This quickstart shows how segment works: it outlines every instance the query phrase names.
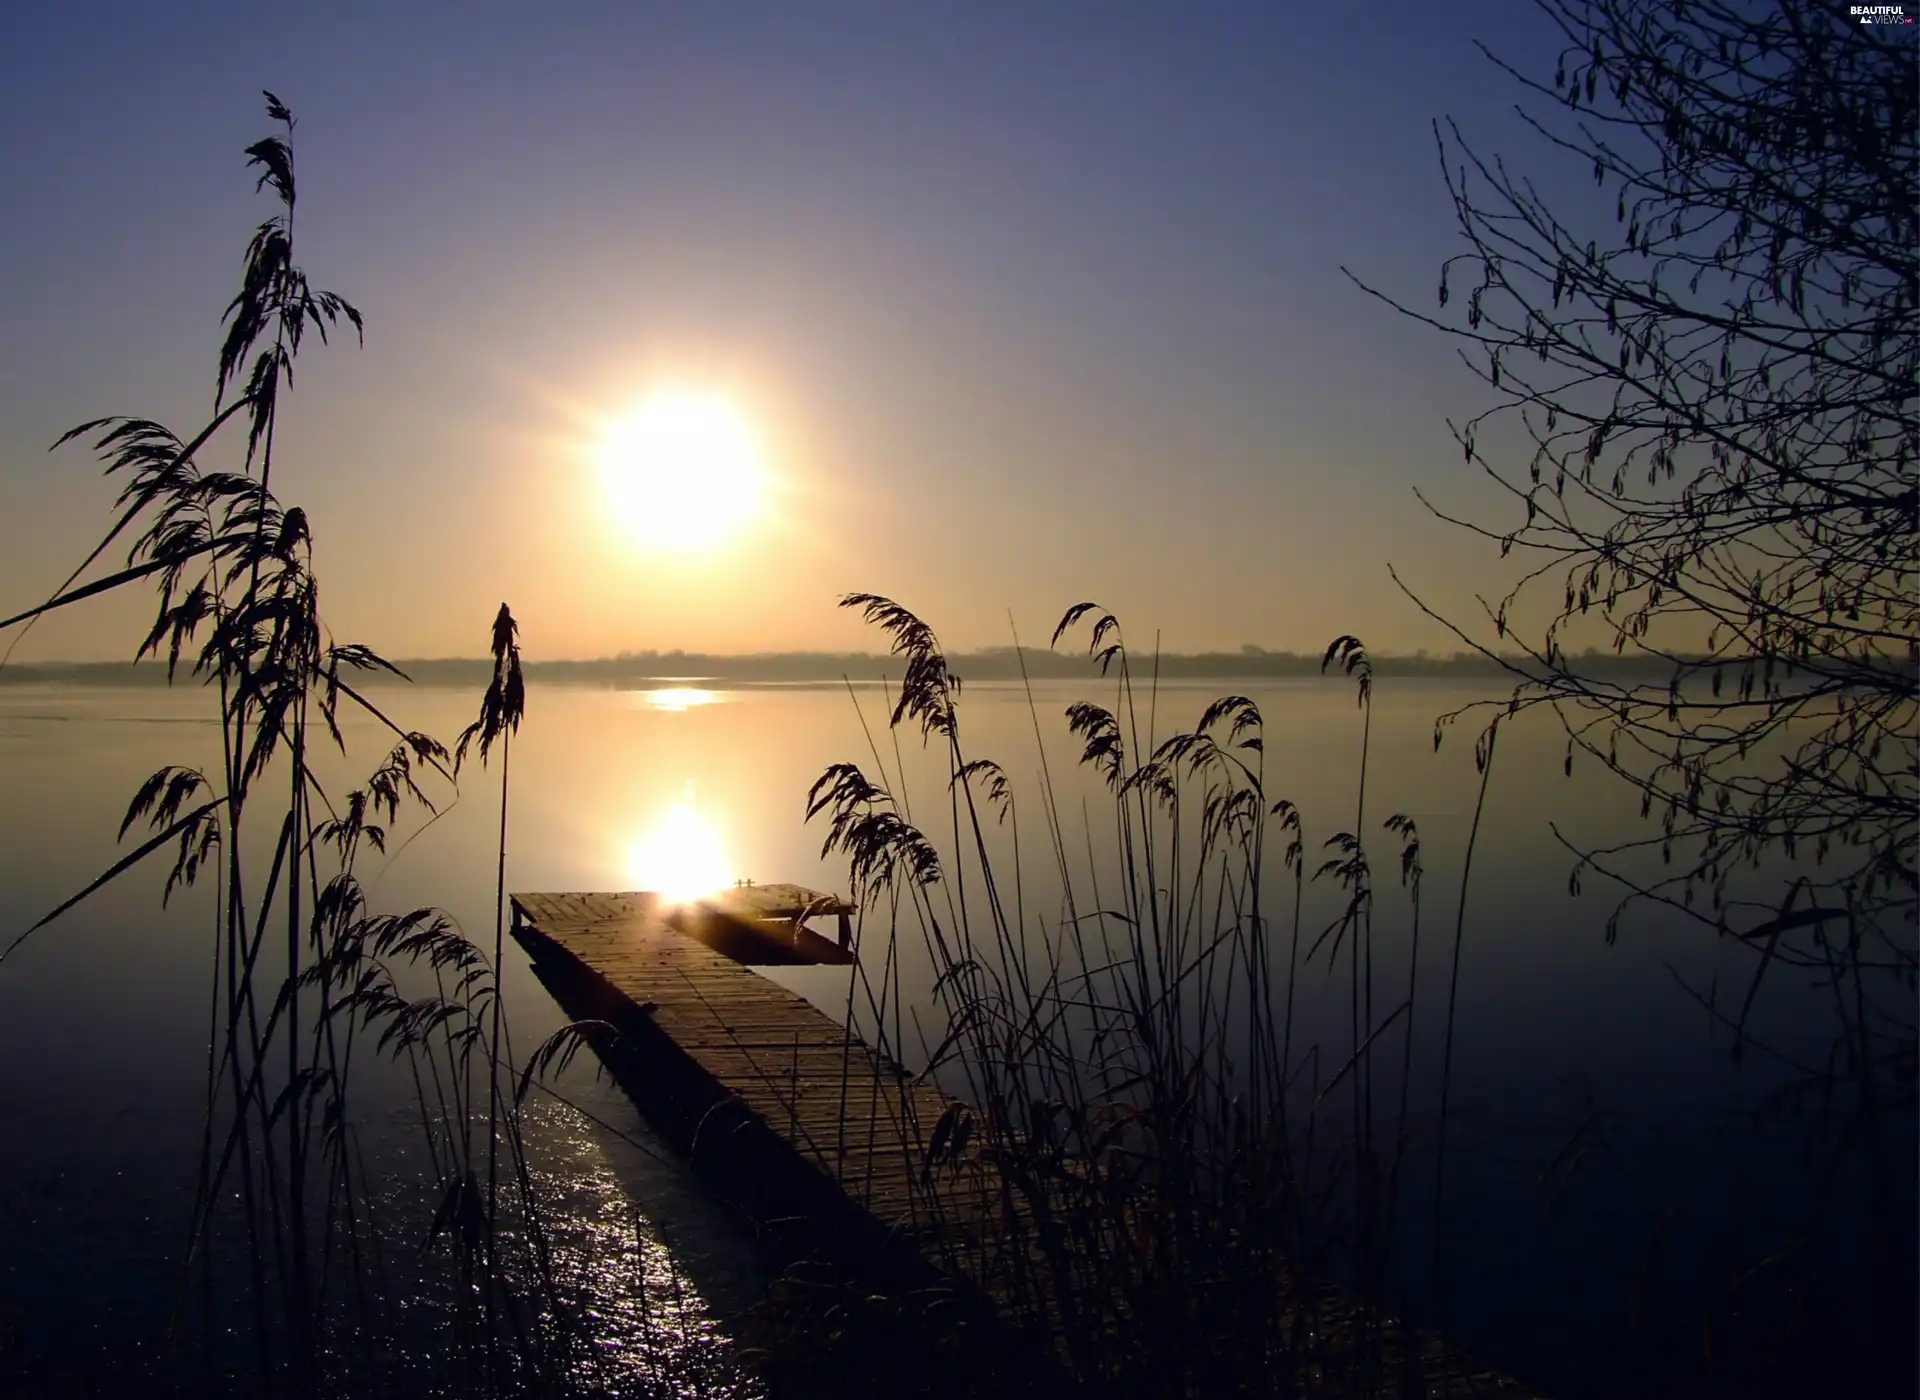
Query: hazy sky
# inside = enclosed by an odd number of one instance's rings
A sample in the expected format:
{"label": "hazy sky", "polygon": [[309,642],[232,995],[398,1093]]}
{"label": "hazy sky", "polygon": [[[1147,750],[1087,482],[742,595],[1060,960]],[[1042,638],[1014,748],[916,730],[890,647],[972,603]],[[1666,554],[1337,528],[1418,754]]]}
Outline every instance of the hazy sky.
{"label": "hazy sky", "polygon": [[[1455,606],[1496,578],[1491,554],[1423,514],[1412,486],[1458,505],[1484,501],[1443,425],[1488,403],[1448,343],[1372,302],[1339,275],[1340,264],[1429,309],[1441,259],[1458,248],[1429,125],[1443,115],[1532,171],[1564,171],[1510,112],[1519,90],[1471,47],[1475,39],[1544,78],[1558,46],[1531,6],[1507,3],[887,3],[350,4],[274,7],[143,2],[11,6],[0,51],[0,179],[9,211],[0,274],[0,612],[36,599],[86,551],[111,498],[88,454],[44,447],[82,418],[134,412],[191,432],[209,408],[220,321],[252,226],[274,210],[243,169],[242,147],[268,131],[257,89],[274,88],[300,117],[298,261],[367,314],[366,348],[314,346],[302,359],[274,483],[313,516],[325,606],[335,631],[396,655],[479,654],[498,601],[513,603],[532,657],[591,656],[631,649],[857,648],[874,640],[832,602],[851,588],[896,595],[960,648],[1045,635],[1067,603],[1093,597],[1169,648],[1314,647],[1351,630],[1382,651],[1451,644],[1393,590],[1387,562]],[[751,428],[769,479],[763,512],[721,547],[688,555],[634,536],[611,509],[594,445],[609,420],[664,382],[725,394]],[[19,658],[127,656],[146,616],[144,602],[42,624]]]}

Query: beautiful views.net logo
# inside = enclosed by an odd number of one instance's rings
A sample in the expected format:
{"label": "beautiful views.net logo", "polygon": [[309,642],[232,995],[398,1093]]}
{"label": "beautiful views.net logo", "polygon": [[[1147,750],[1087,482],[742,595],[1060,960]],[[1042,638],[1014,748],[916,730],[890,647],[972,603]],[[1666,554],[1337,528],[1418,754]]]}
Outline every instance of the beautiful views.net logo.
{"label": "beautiful views.net logo", "polygon": [[1907,15],[1904,5],[1854,5],[1849,8],[1849,15],[1862,25],[1889,24],[1907,25],[1915,23],[1914,17]]}

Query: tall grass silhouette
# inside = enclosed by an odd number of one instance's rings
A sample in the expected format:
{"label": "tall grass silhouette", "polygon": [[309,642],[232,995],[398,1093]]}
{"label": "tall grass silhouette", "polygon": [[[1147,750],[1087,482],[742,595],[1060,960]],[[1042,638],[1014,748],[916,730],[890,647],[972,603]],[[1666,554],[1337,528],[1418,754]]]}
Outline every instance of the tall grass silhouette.
{"label": "tall grass silhouette", "polygon": [[[962,1099],[927,1138],[923,1210],[989,1218],[984,1257],[958,1262],[992,1287],[1074,1378],[1106,1395],[1471,1393],[1465,1370],[1409,1335],[1391,1316],[1393,1223],[1400,1212],[1418,956],[1419,836],[1410,817],[1389,816],[1415,912],[1406,1000],[1377,1008],[1363,778],[1353,829],[1333,833],[1315,875],[1344,888],[1339,917],[1303,945],[1301,923],[1307,856],[1301,810],[1270,793],[1260,707],[1243,695],[1214,700],[1191,730],[1156,739],[1153,683],[1139,682],[1117,618],[1089,603],[1069,608],[1052,636],[1055,644],[1085,625],[1088,653],[1113,686],[1112,705],[1075,702],[1064,717],[1108,804],[1085,810],[1085,866],[1041,743],[1037,814],[1058,915],[1043,910],[1021,840],[1020,800],[998,761],[970,753],[963,739],[961,688],[928,624],[889,598],[857,593],[842,600],[886,634],[905,671],[889,726],[918,729],[946,770],[937,830],[914,822],[896,749],[894,775],[873,743],[874,778],[853,762],[830,766],[810,791],[808,816],[827,824],[824,853],[846,856],[857,902],[888,924],[885,961],[858,970],[848,1018],[870,1024],[888,1052],[925,1063]],[[1300,1043],[1294,1023],[1302,976],[1345,974],[1351,1039],[1337,1067]],[[919,938],[931,963],[939,1024],[929,1051],[903,1013],[896,942]],[[1403,1080],[1397,1115],[1383,1138],[1375,1115],[1373,1061],[1398,1036]],[[1363,645],[1342,636],[1325,655],[1359,685],[1364,773],[1372,676]],[[1266,868],[1277,840],[1293,898],[1269,909]],[[966,1206],[950,1175],[965,1161],[988,1198]],[[1096,860],[1091,842],[1104,831],[1113,860]]]}
{"label": "tall grass silhouette", "polygon": [[[55,444],[88,440],[121,488],[111,529],[49,600],[0,624],[29,627],[47,613],[138,584],[157,587],[158,609],[138,655],[164,657],[169,682],[199,682],[218,711],[218,764],[163,766],[138,788],[119,831],[137,845],[0,950],[0,960],[110,882],[170,854],[162,899],[207,894],[212,958],[201,1154],[174,1335],[183,1352],[199,1343],[198,1383],[251,1395],[596,1394],[614,1382],[590,1340],[584,1288],[556,1270],[550,1221],[528,1162],[524,1108],[534,1082],[578,1051],[581,1027],[565,1027],[515,1068],[500,991],[510,744],[525,707],[515,620],[503,603],[493,628],[494,680],[455,752],[397,721],[363,689],[365,677],[402,673],[368,646],[336,640],[320,614],[308,516],[275,493],[280,409],[306,338],[364,326],[359,312],[341,296],[314,288],[294,261],[297,203],[292,112],[269,92],[265,104],[277,131],[246,150],[278,209],[249,240],[241,285],[227,309],[211,419],[187,438],[148,418],[100,418],[77,426]],[[500,746],[500,839],[492,956],[435,909],[374,913],[358,871],[409,815],[437,816],[473,744],[483,761]],[[404,1182],[369,1178],[354,1108],[375,1059],[393,1062],[409,1086],[432,1189],[410,1219]],[[345,716],[369,717],[391,742],[361,784],[340,794],[314,772],[322,745],[346,753]],[[661,1347],[617,1379],[656,1393],[705,1393],[712,1377],[675,1372]],[[130,541],[125,566],[85,584],[86,573],[120,541]],[[405,1316],[423,1302],[439,1315],[425,1330]],[[202,465],[218,450],[234,451],[237,470]],[[425,1242],[425,1253],[392,1250],[395,1233]],[[223,1349],[221,1335],[246,1337],[247,1356]]]}
{"label": "tall grass silhouette", "polygon": [[[1302,809],[1274,791],[1259,705],[1239,694],[1213,700],[1191,728],[1161,738],[1155,674],[1139,676],[1116,617],[1089,603],[1066,610],[1051,643],[1079,631],[1112,696],[1068,705],[1063,716],[1097,796],[1079,806],[1051,767],[1032,685],[1026,691],[1038,748],[1035,788],[1016,790],[1000,762],[968,749],[959,680],[926,621],[884,596],[852,593],[842,600],[885,634],[905,673],[889,705],[890,755],[868,734],[870,765],[833,764],[809,792],[808,818],[826,824],[823,855],[840,854],[885,956],[859,966],[846,1013],[896,1057],[940,1079],[960,1100],[925,1137],[919,1211],[978,1247],[951,1262],[986,1285],[1075,1378],[1103,1396],[1517,1394],[1456,1354],[1447,1336],[1459,1269],[1449,1250],[1449,1192],[1459,1148],[1456,1048],[1463,966],[1473,961],[1469,907],[1502,735],[1514,707],[1493,701],[1472,747],[1478,784],[1467,820],[1449,945],[1430,947],[1421,831],[1408,814],[1368,815],[1374,674],[1363,643],[1338,636],[1322,662],[1354,683],[1361,715],[1352,826],[1325,836],[1310,874],[1338,897],[1325,926],[1302,928],[1310,849]],[[1792,1073],[1743,1116],[1757,1137],[1790,1113],[1803,1118],[1805,1181],[1778,1183],[1790,1198],[1777,1242],[1742,1244],[1707,1201],[1647,1214],[1645,1258],[1624,1292],[1622,1320],[1635,1327],[1672,1226],[1708,1235],[1726,1270],[1669,1299],[1702,1320],[1700,1364],[1743,1390],[1891,1364],[1883,1326],[1910,1293],[1821,1284],[1811,1259],[1847,1212],[1839,1168],[1860,1161],[1876,1280],[1905,1249],[1884,1226],[1883,1192],[1912,1141],[1877,1129],[1890,1101],[1911,1107],[1912,1075],[1882,1086],[1858,1049],[1820,1070],[1769,1044],[1765,1053]],[[1907,966],[1874,964],[1861,939],[1823,947],[1843,1035],[1868,1013],[1848,998],[1878,973],[1912,984]],[[1557,1198],[1579,1159],[1606,1148],[1590,1094],[1585,1118],[1539,1173],[1542,1190]],[[1407,917],[1376,920],[1375,841],[1395,841]],[[943,782],[908,802],[900,734],[918,729]],[[1753,982],[1737,1008],[1704,1004],[1739,1060],[1752,1046]],[[1438,1102],[1414,1118],[1415,1016],[1420,1003]],[[901,948],[918,946],[931,970],[930,988],[904,993]],[[1301,1007],[1341,1009],[1344,1034],[1302,1030]],[[1404,996],[1375,972],[1387,957],[1405,960]],[[1776,928],[1791,918],[1800,881],[1790,872]],[[1438,1330],[1416,1335],[1404,1323],[1410,1309]],[[1434,747],[1461,712],[1437,720]]]}

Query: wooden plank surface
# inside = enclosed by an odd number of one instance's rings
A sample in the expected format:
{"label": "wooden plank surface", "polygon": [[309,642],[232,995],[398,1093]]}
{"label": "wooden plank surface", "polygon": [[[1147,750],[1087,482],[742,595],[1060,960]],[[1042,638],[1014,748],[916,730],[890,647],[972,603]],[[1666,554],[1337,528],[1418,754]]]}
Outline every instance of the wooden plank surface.
{"label": "wooden plank surface", "polygon": [[668,926],[652,895],[630,894],[515,894],[516,938],[538,938],[583,964],[634,1005],[649,1008],[648,1019],[699,1070],[782,1137],[856,1203],[890,1229],[929,1209],[927,1186],[909,1179],[923,1160],[935,1126],[954,1100],[930,1085],[914,1083],[900,1066],[880,1056],[809,1002]]}
{"label": "wooden plank surface", "polygon": [[790,919],[811,909],[820,914],[855,913],[853,906],[831,895],[792,883],[775,883],[763,885],[745,885],[724,889],[704,901],[722,909],[748,917]]}

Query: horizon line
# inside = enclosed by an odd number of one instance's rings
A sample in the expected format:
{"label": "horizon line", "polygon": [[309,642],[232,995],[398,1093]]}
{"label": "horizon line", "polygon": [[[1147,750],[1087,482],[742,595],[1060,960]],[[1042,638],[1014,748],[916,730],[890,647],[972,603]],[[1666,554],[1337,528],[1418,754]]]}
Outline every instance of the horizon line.
{"label": "horizon line", "polygon": [[[826,648],[749,651],[707,651],[682,648],[648,649],[590,656],[523,657],[524,668],[557,665],[622,665],[677,658],[728,662],[832,659],[890,662],[900,654],[892,651],[848,651]],[[1243,645],[1237,648],[1132,653],[1137,660],[1225,660],[1243,663],[1276,660],[1321,662],[1321,651],[1295,651]],[[1097,665],[1099,659],[1084,652],[1025,646],[1001,645],[945,651],[950,661],[965,658],[1044,658]],[[1461,660],[1489,661],[1495,658],[1522,663],[1530,659],[1525,652],[1484,653],[1464,648],[1442,653],[1423,648],[1410,652],[1368,650],[1372,661],[1417,661],[1434,663]],[[149,656],[126,660],[57,658],[6,662],[0,672],[15,669],[165,667],[165,657]],[[396,666],[420,665],[493,664],[487,655],[424,654],[384,659]],[[1589,648],[1584,655],[1615,655]],[[183,654],[179,665],[185,670],[190,659]]]}
{"label": "horizon line", "polygon": [[[818,649],[740,652],[710,652],[677,649],[630,651],[592,657],[522,658],[528,672],[557,668],[627,669],[671,663],[677,666],[711,664],[726,667],[819,666],[824,663],[899,666],[899,653]],[[1323,653],[1280,650],[1244,644],[1237,649],[1134,654],[1135,665],[1221,667],[1209,674],[1228,676],[1271,667],[1309,668],[1316,673],[1332,665]],[[1490,652],[1462,649],[1440,654],[1423,648],[1410,652],[1369,652],[1375,666],[1447,669],[1538,665],[1538,659],[1526,652]],[[1031,662],[1051,670],[1064,667],[1100,669],[1099,658],[1085,652],[1003,645],[946,653],[950,664]],[[10,672],[54,672],[165,671],[168,662],[161,656],[125,660],[52,659],[10,662],[0,668],[0,681]],[[1603,651],[1592,647],[1564,654],[1567,660],[1597,662],[1606,667],[1715,663],[1713,656]],[[493,667],[488,656],[439,655],[388,658],[389,665],[399,669]],[[698,678],[679,672],[641,672],[663,679]],[[1742,657],[1718,658],[1718,665],[1740,665]],[[180,669],[190,673],[188,658],[180,658]]]}

